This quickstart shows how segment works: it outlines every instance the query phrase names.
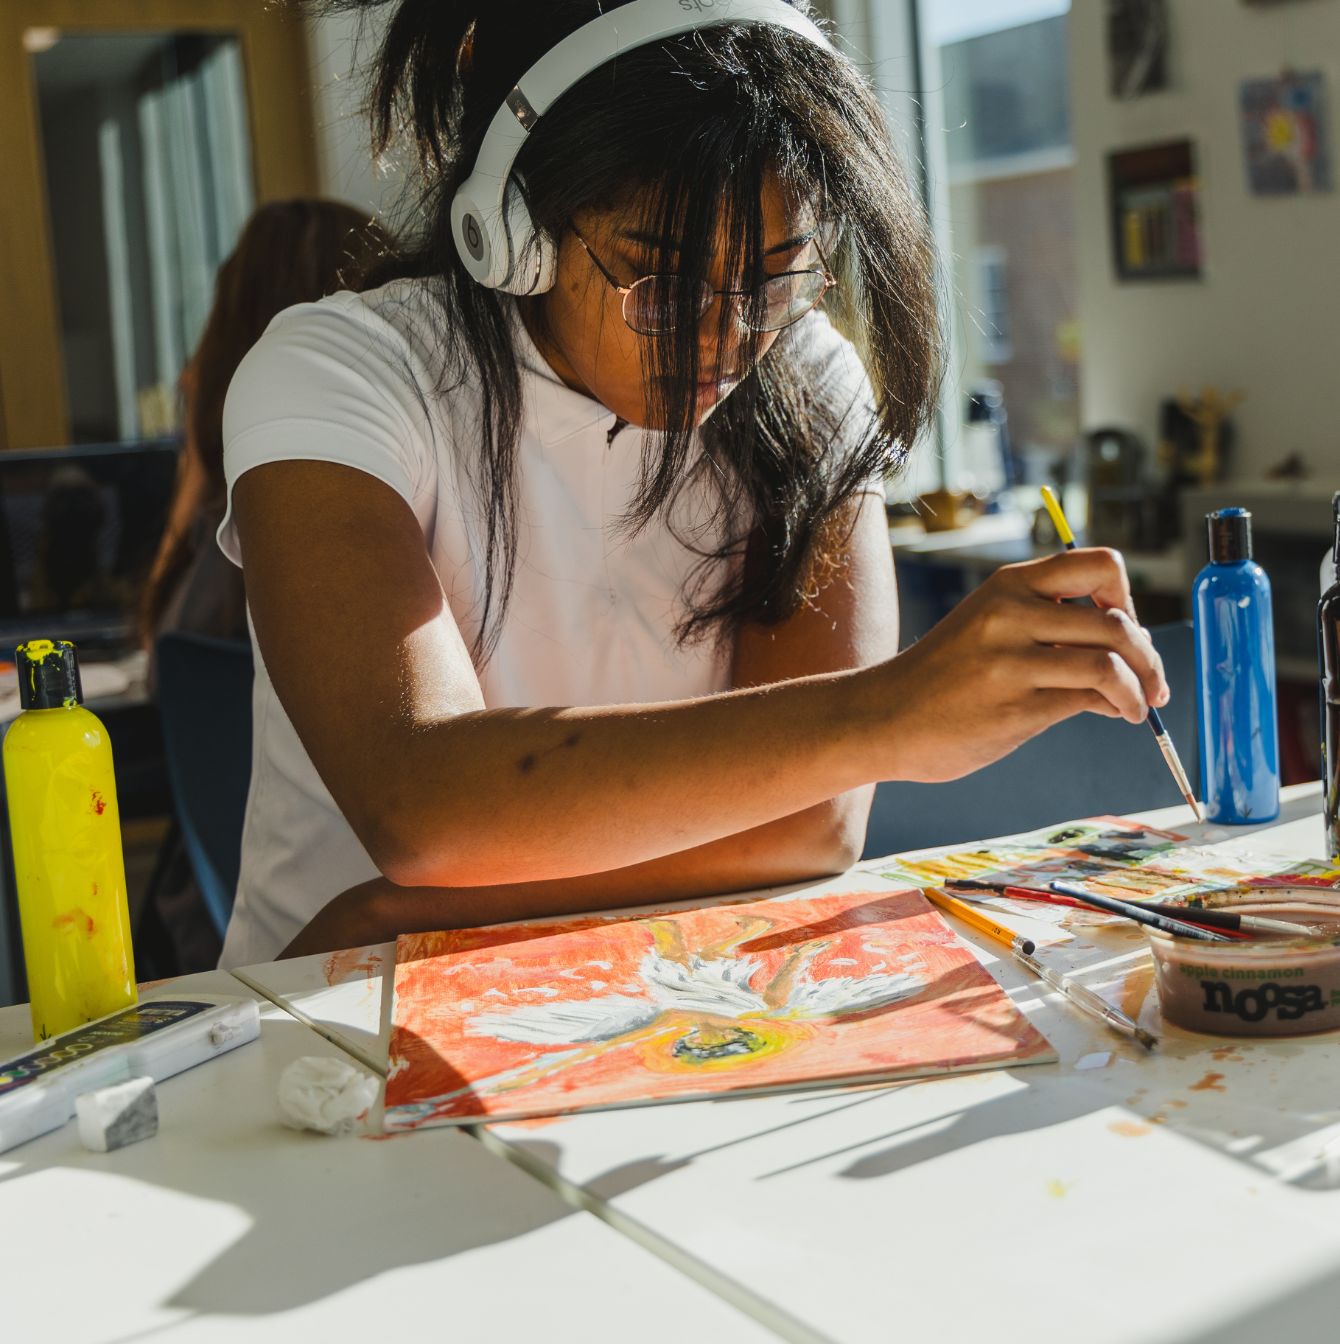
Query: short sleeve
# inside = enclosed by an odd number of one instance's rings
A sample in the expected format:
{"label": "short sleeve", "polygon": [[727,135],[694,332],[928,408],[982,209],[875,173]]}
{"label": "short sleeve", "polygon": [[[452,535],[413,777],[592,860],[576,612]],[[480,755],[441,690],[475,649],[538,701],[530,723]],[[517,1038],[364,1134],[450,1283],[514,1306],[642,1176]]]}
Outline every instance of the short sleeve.
{"label": "short sleeve", "polygon": [[[832,417],[833,445],[835,450],[829,459],[835,471],[843,458],[842,447],[863,440],[874,428],[877,417],[876,398],[866,369],[854,344],[838,331],[824,311],[819,308],[802,322],[799,333],[803,341],[803,362],[807,377],[823,391],[823,399]],[[866,478],[856,492],[884,495],[884,478],[880,472]]]}
{"label": "short sleeve", "polygon": [[234,564],[243,564],[232,512],[232,491],[238,479],[254,467],[281,460],[316,460],[356,468],[384,482],[413,505],[433,469],[432,433],[407,342],[392,325],[366,307],[357,295],[341,294],[317,302],[298,305],[280,312],[240,364],[227,392],[223,417],[224,468],[228,506],[218,532],[219,546]]}

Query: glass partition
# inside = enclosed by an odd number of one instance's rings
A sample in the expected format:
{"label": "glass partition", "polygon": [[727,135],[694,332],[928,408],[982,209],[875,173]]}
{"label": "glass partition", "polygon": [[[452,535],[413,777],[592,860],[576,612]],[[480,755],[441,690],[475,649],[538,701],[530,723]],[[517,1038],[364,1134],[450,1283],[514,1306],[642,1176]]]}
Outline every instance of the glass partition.
{"label": "glass partition", "polygon": [[232,248],[255,200],[241,44],[233,33],[161,32],[63,34],[53,29],[30,29],[25,36],[35,79],[71,436],[75,443],[126,441],[171,433],[177,426],[177,382],[210,307],[215,271]]}

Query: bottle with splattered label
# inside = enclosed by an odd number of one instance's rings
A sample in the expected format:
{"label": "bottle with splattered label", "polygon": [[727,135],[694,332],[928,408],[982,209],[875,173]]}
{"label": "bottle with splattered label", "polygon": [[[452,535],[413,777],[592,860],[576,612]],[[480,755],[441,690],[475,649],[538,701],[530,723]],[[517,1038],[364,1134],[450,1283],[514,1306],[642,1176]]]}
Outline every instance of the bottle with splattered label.
{"label": "bottle with splattered label", "polygon": [[103,723],[83,706],[77,652],[69,641],[31,640],[15,650],[23,712],[11,723],[3,742],[3,761],[21,928],[35,1039],[42,1040],[134,1004],[137,999],[122,845],[111,745]]}
{"label": "bottle with splattered label", "polygon": [[1202,797],[1209,820],[1222,824],[1245,824],[1271,821],[1278,815],[1280,783],[1272,597],[1269,579],[1252,557],[1251,514],[1242,508],[1226,508],[1208,514],[1209,562],[1194,581],[1192,599],[1198,685]]}

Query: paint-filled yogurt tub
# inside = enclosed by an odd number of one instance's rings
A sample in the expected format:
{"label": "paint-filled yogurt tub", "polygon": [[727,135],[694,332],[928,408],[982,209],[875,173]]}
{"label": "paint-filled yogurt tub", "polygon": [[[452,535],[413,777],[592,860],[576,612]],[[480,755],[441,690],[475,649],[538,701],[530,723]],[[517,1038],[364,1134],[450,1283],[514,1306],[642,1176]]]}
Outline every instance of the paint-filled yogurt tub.
{"label": "paint-filled yogurt tub", "polygon": [[1340,1029],[1340,893],[1304,888],[1275,888],[1215,893],[1205,904],[1247,915],[1260,915],[1312,927],[1316,936],[1267,935],[1222,943],[1179,938],[1148,929],[1162,1014],[1166,1021],[1196,1032],[1241,1037],[1293,1036]]}

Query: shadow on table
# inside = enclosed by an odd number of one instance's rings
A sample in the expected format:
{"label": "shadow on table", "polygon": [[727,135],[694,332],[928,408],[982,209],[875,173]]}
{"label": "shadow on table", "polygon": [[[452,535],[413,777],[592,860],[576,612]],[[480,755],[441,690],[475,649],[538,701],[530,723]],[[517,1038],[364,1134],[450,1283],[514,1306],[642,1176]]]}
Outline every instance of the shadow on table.
{"label": "shadow on table", "polygon": [[[20,1163],[31,1150],[32,1161],[0,1177],[0,1185],[54,1165],[102,1172],[237,1209],[250,1221],[249,1229],[161,1303],[166,1308],[225,1317],[247,1317],[287,1311],[344,1292],[359,1282],[412,1266],[438,1262],[528,1234],[575,1213],[554,1194],[465,1135],[441,1129],[389,1138],[331,1137],[283,1128],[274,1105],[279,1074],[290,1060],[313,1049],[310,1029],[288,1019],[268,1016],[262,1024],[263,1050],[248,1045],[200,1070],[216,1085],[184,1092],[173,1088],[189,1075],[162,1083],[159,1135],[111,1155],[85,1152],[69,1127],[6,1156]],[[219,1091],[258,1098],[254,1114],[242,1111]],[[451,1280],[451,1291],[460,1294],[462,1278]],[[53,1142],[63,1144],[54,1160],[50,1155]]]}
{"label": "shadow on table", "polygon": [[[1273,830],[1283,825],[1311,818],[1315,819],[1317,825],[1314,858],[1325,859],[1325,841],[1321,812],[1321,799],[1319,793],[1311,792],[1281,801],[1279,817],[1271,821],[1249,825],[1217,825],[1212,822],[1199,823],[1191,822],[1182,823],[1172,828],[1186,837],[1193,844],[1216,843],[1247,838]],[[1271,847],[1264,843],[1261,847],[1262,852],[1269,852]]]}
{"label": "shadow on table", "polygon": [[[858,1153],[838,1174],[846,1179],[878,1179],[987,1140],[1060,1125],[1103,1110],[1116,1111],[1106,1128],[1118,1136],[1135,1139],[1158,1131],[1183,1138],[1241,1164],[1255,1176],[1308,1192],[1340,1189],[1340,1115],[1332,1083],[1340,1068],[1340,1034],[1268,1040],[1215,1037],[1183,1031],[1160,1021],[1146,975],[1147,1003],[1128,1005],[1134,1015],[1161,1035],[1158,1048],[1150,1056],[1117,1035],[1087,1043],[1097,1068],[1075,1068],[1083,1049],[1063,1048],[1061,1069],[1041,1065],[1001,1071],[1017,1088],[960,1108],[952,1091],[944,1091],[944,1106],[890,1130],[865,1134],[849,1144],[809,1155],[799,1162],[764,1173],[763,1180]],[[1066,1006],[1050,1005],[1043,1031],[1073,1047],[1075,1022],[1065,1022]],[[1100,952],[1121,951],[1125,930],[1090,932]],[[1020,983],[1012,993],[1033,992]]]}

